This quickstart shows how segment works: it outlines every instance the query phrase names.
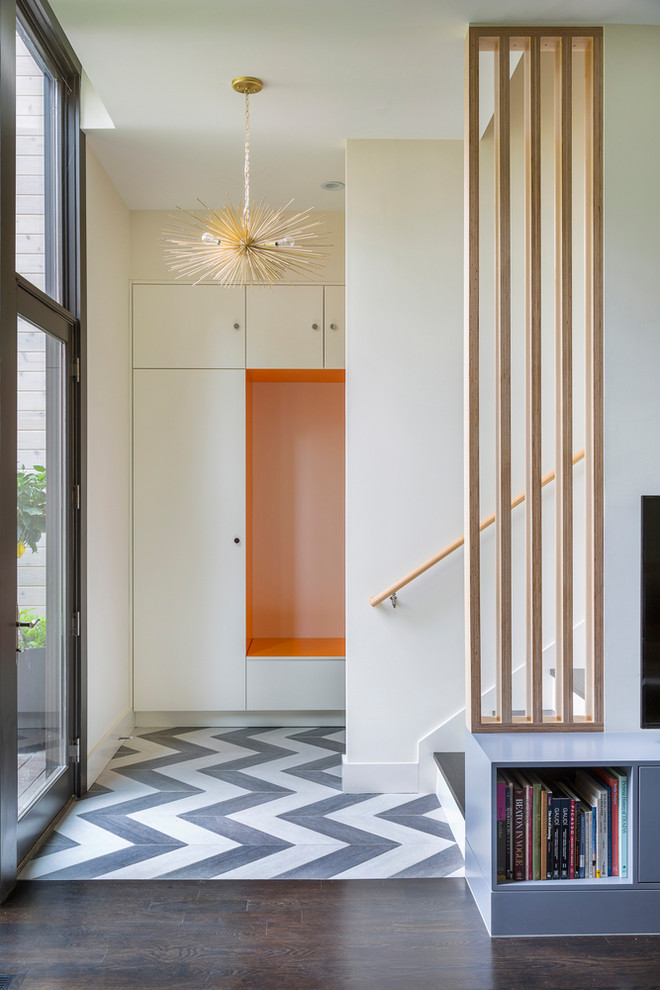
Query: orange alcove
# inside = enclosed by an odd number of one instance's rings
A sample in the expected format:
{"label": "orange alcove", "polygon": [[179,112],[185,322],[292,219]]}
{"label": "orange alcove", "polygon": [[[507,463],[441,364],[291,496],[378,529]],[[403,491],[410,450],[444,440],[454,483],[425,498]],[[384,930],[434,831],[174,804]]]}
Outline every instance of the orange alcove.
{"label": "orange alcove", "polygon": [[344,551],[345,500],[344,371],[255,369],[246,371],[247,579],[247,657],[341,657],[345,656]]}

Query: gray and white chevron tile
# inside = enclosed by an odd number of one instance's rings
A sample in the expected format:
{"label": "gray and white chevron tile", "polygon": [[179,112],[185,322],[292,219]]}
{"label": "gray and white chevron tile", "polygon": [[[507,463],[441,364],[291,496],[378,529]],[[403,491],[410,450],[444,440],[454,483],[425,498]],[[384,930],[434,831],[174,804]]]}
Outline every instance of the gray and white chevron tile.
{"label": "gray and white chevron tile", "polygon": [[342,728],[265,728],[186,728],[139,731],[118,753],[84,798],[70,810],[21,873],[21,879],[215,879],[293,879],[463,876],[463,860],[435,795],[344,794],[341,789],[341,758],[344,748]]}

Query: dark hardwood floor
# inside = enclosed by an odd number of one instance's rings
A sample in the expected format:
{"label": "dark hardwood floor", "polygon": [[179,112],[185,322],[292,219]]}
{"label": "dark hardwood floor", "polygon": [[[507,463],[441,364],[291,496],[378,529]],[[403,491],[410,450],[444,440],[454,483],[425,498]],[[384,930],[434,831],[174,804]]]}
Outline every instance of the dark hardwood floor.
{"label": "dark hardwood floor", "polygon": [[554,990],[657,990],[660,986],[660,936],[489,940],[463,879],[332,881],[25,881],[0,909],[0,977],[14,975],[10,990],[142,990],[147,988],[293,990],[360,990],[371,987],[392,990],[531,990],[542,987]]}

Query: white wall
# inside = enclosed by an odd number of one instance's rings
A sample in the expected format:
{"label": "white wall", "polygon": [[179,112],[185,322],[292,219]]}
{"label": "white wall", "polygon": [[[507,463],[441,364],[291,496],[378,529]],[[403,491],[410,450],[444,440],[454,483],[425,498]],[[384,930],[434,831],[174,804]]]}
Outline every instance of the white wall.
{"label": "white wall", "polygon": [[[393,611],[389,601],[373,609],[368,599],[463,533],[462,344],[463,142],[349,140],[347,146],[347,754],[344,779],[346,788],[405,789],[416,786],[417,741],[464,705],[463,557],[460,551],[399,593],[400,606]],[[462,747],[462,727],[456,726],[455,748]]]}
{"label": "white wall", "polygon": [[88,749],[90,753],[89,773],[90,783],[117,746],[118,736],[130,728],[132,713],[130,630],[130,427],[129,276],[129,212],[88,145],[87,156],[87,208],[88,464],[87,495],[88,529]]}
{"label": "white wall", "polygon": [[605,400],[605,718],[607,730],[632,731],[640,727],[640,496],[660,493],[660,197],[658,190],[658,163],[660,159],[660,121],[656,104],[660,89],[660,27],[616,26],[604,28],[604,134],[605,328],[604,332]]}

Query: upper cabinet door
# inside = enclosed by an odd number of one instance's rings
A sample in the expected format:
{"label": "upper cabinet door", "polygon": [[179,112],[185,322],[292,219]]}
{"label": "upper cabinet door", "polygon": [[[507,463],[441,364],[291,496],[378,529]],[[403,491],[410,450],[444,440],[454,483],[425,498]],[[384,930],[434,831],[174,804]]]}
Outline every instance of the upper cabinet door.
{"label": "upper cabinet door", "polygon": [[323,368],[323,287],[318,285],[308,286],[278,286],[271,288],[247,288],[247,318],[249,323],[247,342],[247,368]]}
{"label": "upper cabinet door", "polygon": [[345,365],[345,286],[325,286],[325,368],[332,369],[343,369]]}
{"label": "upper cabinet door", "polygon": [[229,288],[213,285],[167,284],[136,284],[133,288],[133,367],[138,368],[230,368],[239,369],[245,367],[245,294],[243,288]]}

